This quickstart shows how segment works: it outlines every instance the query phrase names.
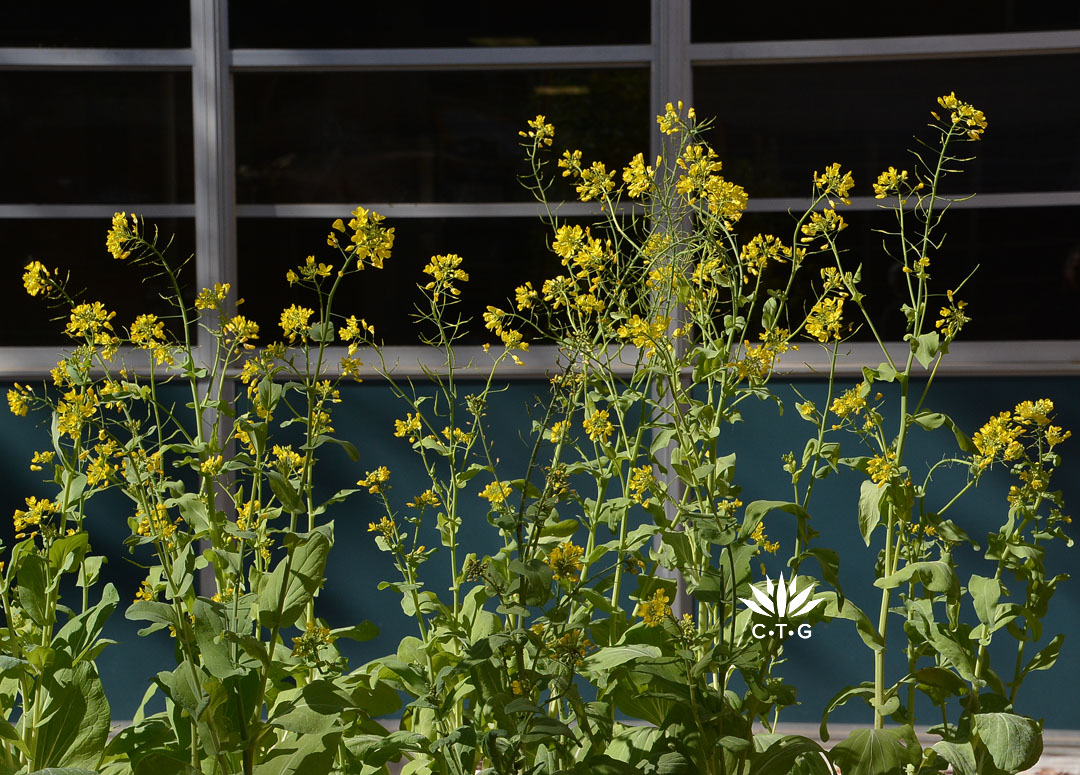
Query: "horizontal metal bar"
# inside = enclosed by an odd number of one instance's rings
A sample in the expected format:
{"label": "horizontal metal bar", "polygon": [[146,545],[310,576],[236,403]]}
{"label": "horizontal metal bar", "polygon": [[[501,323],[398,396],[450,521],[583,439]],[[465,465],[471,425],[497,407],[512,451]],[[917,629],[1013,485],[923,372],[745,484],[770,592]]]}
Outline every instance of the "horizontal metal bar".
{"label": "horizontal metal bar", "polygon": [[[1080,376],[1080,340],[1027,340],[1014,341],[954,342],[937,372],[938,376]],[[25,380],[46,377],[55,365],[62,347],[0,347],[0,380]],[[443,355],[433,348],[421,346],[385,347],[383,354],[388,369],[397,378],[424,378],[426,372],[442,372],[446,366]],[[829,372],[829,352],[822,347],[807,341],[799,349],[782,355],[776,367],[774,379],[824,378]],[[545,379],[558,369],[558,349],[552,346],[536,346],[518,354],[524,365],[517,365],[508,359],[499,366],[498,377],[510,379]],[[863,366],[874,367],[886,359],[876,343],[843,344],[837,360],[837,374],[842,377],[859,377]],[[457,373],[463,377],[485,378],[498,351],[487,353],[479,345],[455,348],[460,365]],[[356,353],[365,362],[360,375],[366,379],[379,380],[378,357],[369,350]],[[620,373],[629,373],[638,351],[628,346],[622,351]],[[136,368],[145,361],[145,352],[123,350],[116,360],[124,358]],[[906,360],[908,349],[905,343],[887,343],[893,361]],[[332,347],[327,349],[327,362],[335,365],[346,352],[345,348]],[[926,374],[916,367],[916,378]],[[197,360],[203,356],[197,351]]]}
{"label": "horizontal metal bar", "polygon": [[558,46],[370,49],[233,49],[231,63],[234,71],[259,70],[299,70],[318,71],[341,70],[462,69],[477,68],[494,69],[517,68],[566,68],[646,66],[651,62],[653,51],[650,45],[618,45],[614,46]]}
{"label": "horizontal metal bar", "polygon": [[734,65],[920,59],[939,59],[1080,53],[1080,30],[986,34],[814,40],[696,43],[690,46],[691,61],[695,65],[723,64]]}
{"label": "horizontal metal bar", "polygon": [[[1080,206],[1080,191],[986,193],[954,199],[950,206],[955,208],[974,209],[1028,208],[1068,206]],[[750,196],[747,208],[748,212],[803,212],[809,204],[808,199],[795,197],[770,197],[756,198]],[[839,210],[868,211],[883,208],[891,208],[893,200],[880,200],[870,196],[850,197],[851,205],[838,205]],[[915,207],[915,198],[907,201],[908,209]],[[938,201],[945,201],[949,197],[939,196]]]}
{"label": "horizontal metal bar", "polygon": [[56,48],[2,47],[0,51],[0,70],[179,70],[190,68],[194,61],[191,49],[144,49]]}
{"label": "horizontal metal bar", "polygon": [[0,204],[0,220],[7,219],[85,219],[110,218],[115,212],[122,211],[155,218],[193,218],[195,213],[194,204],[173,204],[149,203],[147,204]]}
{"label": "horizontal metal bar", "polygon": [[[505,203],[389,203],[363,204],[365,208],[393,218],[478,218],[536,217],[545,212],[542,206],[535,202]],[[309,204],[237,204],[238,217],[261,218],[331,218],[342,217],[355,209],[356,203],[313,203]],[[600,215],[601,211],[599,205],[577,202],[567,202],[551,206],[558,215],[568,217]]]}

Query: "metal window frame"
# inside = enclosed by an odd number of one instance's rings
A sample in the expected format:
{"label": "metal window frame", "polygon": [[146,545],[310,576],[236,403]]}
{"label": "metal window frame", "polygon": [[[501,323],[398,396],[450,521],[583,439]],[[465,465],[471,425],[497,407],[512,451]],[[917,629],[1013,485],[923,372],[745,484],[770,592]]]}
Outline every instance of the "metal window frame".
{"label": "metal window frame", "polygon": [[[195,193],[194,203],[98,204],[0,204],[0,219],[56,219],[107,218],[117,209],[129,209],[156,218],[194,218],[196,235],[196,283],[237,282],[236,218],[333,218],[351,210],[355,203],[303,203],[237,204],[235,196],[235,162],[232,75],[237,72],[289,72],[546,69],[650,67],[650,104],[654,115],[671,99],[691,100],[693,66],[710,65],[786,64],[1080,54],[1080,30],[992,34],[715,43],[689,41],[689,0],[652,0],[651,43],[639,45],[464,48],[343,49],[234,49],[229,47],[227,0],[191,0],[191,48],[161,49],[69,48],[0,48],[0,71],[107,71],[162,70],[191,71],[194,127]],[[1046,341],[956,342],[938,374],[973,376],[1030,375],[1080,375],[1080,340]],[[530,202],[469,203],[364,203],[393,219],[535,217],[539,208]],[[1080,206],[1080,191],[988,193],[955,206],[987,209]],[[25,379],[46,375],[56,359],[56,348],[47,347],[0,347],[0,379]],[[401,376],[419,376],[436,361],[420,347],[391,347],[385,352]],[[524,367],[506,367],[506,379],[539,378],[555,365],[558,351],[554,347],[537,347],[527,354]],[[827,361],[806,347],[781,359],[780,372],[791,378],[819,376]],[[852,343],[838,367],[838,374],[856,376],[860,365],[881,355],[874,344]],[[805,204],[794,198],[752,198],[749,212],[785,212]],[[563,216],[595,215],[595,206],[568,202],[559,208]],[[855,197],[852,210],[870,210],[877,205],[871,197]],[[889,344],[902,352],[904,344]]]}

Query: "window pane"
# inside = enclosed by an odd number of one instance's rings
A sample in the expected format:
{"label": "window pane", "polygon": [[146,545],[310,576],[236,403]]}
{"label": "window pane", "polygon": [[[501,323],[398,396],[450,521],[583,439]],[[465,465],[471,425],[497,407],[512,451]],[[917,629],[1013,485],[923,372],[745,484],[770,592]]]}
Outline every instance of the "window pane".
{"label": "window pane", "polygon": [[446,202],[532,200],[516,179],[526,171],[518,132],[538,113],[556,124],[556,148],[579,147],[587,158],[622,165],[637,152],[649,150],[648,72],[644,70],[592,70],[282,74],[240,73],[235,76],[238,169],[237,189],[240,202]]}
{"label": "window pane", "polygon": [[525,6],[500,0],[485,0],[467,3],[366,3],[362,5],[344,0],[320,0],[304,3],[301,13],[295,2],[276,1],[255,3],[248,0],[234,0],[229,4],[231,45],[237,48],[375,48],[578,45],[649,43],[650,3],[646,0],[624,0],[617,5],[617,12],[611,3],[586,3],[552,0],[541,5]]}
{"label": "window pane", "polygon": [[86,73],[80,72],[5,72],[0,90],[0,147],[6,149],[0,183],[0,203],[169,203],[193,201],[193,161],[191,75],[165,72]]}
{"label": "window pane", "polygon": [[[176,312],[159,297],[170,289],[163,277],[146,280],[147,272],[115,260],[105,250],[105,238],[110,225],[109,219],[79,220],[0,220],[0,242],[3,246],[3,280],[0,284],[0,306],[6,311],[7,319],[16,323],[0,327],[0,346],[69,346],[74,342],[62,333],[69,312],[63,308],[49,309],[40,297],[28,297],[21,282],[24,266],[36,258],[50,270],[59,269],[61,274],[70,272],[69,292],[80,301],[100,301],[117,316],[111,321],[118,332],[126,328],[138,314],[153,313],[164,319]],[[177,237],[166,255],[177,263],[194,252],[194,221],[190,219],[161,219],[156,221],[163,245],[173,233]],[[193,302],[194,266],[190,263],[181,275],[186,297]],[[169,317],[167,324],[177,335],[181,328]]]}
{"label": "window pane", "polygon": [[[539,219],[398,219],[386,224],[396,228],[393,255],[383,269],[350,276],[335,308],[340,314],[361,316],[376,327],[376,335],[388,345],[405,345],[418,343],[416,324],[413,319],[416,305],[424,299],[417,287],[431,279],[421,271],[432,255],[456,253],[463,257],[462,267],[470,276],[468,283],[461,283],[461,302],[454,311],[472,319],[466,343],[476,344],[494,340],[484,329],[481,316],[488,304],[507,308],[515,287],[528,280],[537,285],[561,269],[557,258],[546,248],[551,236]],[[286,284],[285,271],[302,263],[307,255],[314,254],[317,260],[336,264],[337,253],[326,246],[329,220],[240,219],[238,226],[239,272],[239,295],[246,298],[242,310],[260,324],[263,344],[281,338],[280,311],[291,304],[312,305],[314,300]]]}
{"label": "window pane", "polygon": [[858,193],[869,194],[878,174],[889,166],[912,168],[913,134],[930,141],[935,136],[924,127],[939,95],[952,92],[984,111],[990,125],[980,144],[959,145],[959,153],[978,155],[963,174],[946,179],[946,191],[957,193],[1080,189],[1080,146],[1069,139],[1080,117],[1080,93],[1060,86],[1080,80],[1080,56],[1035,56],[907,62],[836,63],[786,66],[702,66],[694,69],[696,107],[700,117],[718,117],[711,136],[728,177],[744,185],[752,197],[801,196],[807,193],[812,173],[835,161],[853,169]]}
{"label": "window pane", "polygon": [[810,39],[992,33],[1068,29],[1080,27],[1080,6],[1074,3],[1019,3],[1009,0],[933,0],[929,2],[896,4],[855,2],[830,3],[827,11],[815,4],[785,4],[779,14],[774,5],[759,3],[722,3],[715,0],[692,0],[692,37],[695,42]]}
{"label": "window pane", "polygon": [[[930,254],[931,292],[935,294],[927,313],[931,324],[938,319],[946,291],[955,288],[978,267],[957,298],[968,301],[966,312],[972,319],[960,336],[961,341],[1045,339],[1080,339],[1080,239],[1075,225],[1080,217],[1080,207],[1007,209],[953,209],[945,215],[938,236],[947,235],[941,250]],[[838,208],[850,226],[839,235],[844,271],[853,271],[861,264],[866,305],[882,338],[899,342],[905,333],[905,321],[899,307],[909,299],[902,268],[883,252],[882,243],[895,252],[895,240],[873,230],[896,230],[895,218],[890,211],[853,212]],[[776,234],[790,243],[794,221],[788,214],[747,214],[737,227],[743,243],[759,232]],[[815,256],[806,264],[789,305],[793,317],[809,309],[815,298],[807,283],[820,288],[820,267],[834,265],[824,256]],[[850,303],[845,306],[845,320],[857,324],[859,317]],[[855,334],[855,340],[873,340],[866,327]],[[774,281],[786,280],[786,267],[781,268]]]}
{"label": "window pane", "polygon": [[187,48],[190,44],[190,0],[157,0],[151,5],[142,0],[112,0],[107,4],[36,1],[4,4],[3,23],[0,27],[0,46],[33,47]]}

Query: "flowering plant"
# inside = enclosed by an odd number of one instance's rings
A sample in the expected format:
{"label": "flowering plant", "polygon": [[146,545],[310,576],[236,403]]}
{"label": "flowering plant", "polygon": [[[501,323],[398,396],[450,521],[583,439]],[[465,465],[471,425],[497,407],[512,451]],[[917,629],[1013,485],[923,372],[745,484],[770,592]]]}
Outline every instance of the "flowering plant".
{"label": "flowering plant", "polygon": [[[51,390],[16,386],[8,395],[12,412],[49,411],[53,449],[35,453],[33,465],[50,468],[56,496],[28,499],[0,590],[5,613],[2,703],[1,743],[9,770],[72,767],[106,772],[380,773],[404,757],[403,773],[827,773],[837,764],[845,774],[1017,772],[1033,764],[1042,746],[1039,723],[1018,712],[1017,693],[1027,673],[1054,665],[1061,635],[1033,654],[1050,597],[1063,578],[1044,568],[1044,545],[1067,538],[1060,494],[1049,487],[1067,432],[1055,425],[1051,400],[1026,401],[992,418],[972,436],[925,404],[940,363],[969,319],[959,288],[933,291],[930,269],[941,245],[942,178],[962,165],[955,143],[979,140],[988,123],[980,111],[949,94],[913,171],[888,168],[872,189],[897,218],[888,253],[907,283],[905,357],[883,343],[841,238],[855,180],[836,163],[813,175],[812,199],[785,235],[738,235],[749,195],[726,177],[693,110],[670,104],[658,119],[665,152],[649,165],[640,153],[619,173],[570,149],[552,163],[555,127],[538,115],[520,135],[532,175],[525,181],[544,211],[561,274],[516,288],[512,305],[488,307],[481,321],[498,343],[477,360],[460,359],[466,325],[456,308],[470,277],[463,257],[437,254],[425,265],[418,310],[421,339],[445,360],[424,386],[398,378],[368,322],[335,311],[339,290],[350,275],[389,260],[395,232],[363,207],[331,225],[328,264],[310,256],[285,276],[316,301],[282,310],[280,341],[256,351],[259,326],[236,312],[227,285],[204,289],[188,302],[166,246],[138,218],[116,215],[106,245],[115,258],[164,276],[173,289],[171,321],[145,313],[122,331],[103,303],[74,300],[61,273],[33,261],[23,275],[27,291],[69,308],[66,329],[77,345],[55,368]],[[119,595],[108,585],[91,604],[102,559],[90,553],[86,503],[111,487],[132,501],[130,548],[151,561],[128,618],[148,623],[141,634],[175,638],[177,667],[158,674],[131,726],[107,741],[109,713],[94,662]],[[826,751],[816,740],[778,733],[778,715],[799,698],[779,669],[793,625],[783,617],[849,620],[874,655],[874,679],[840,691],[824,709],[822,739],[830,711],[855,698],[868,702],[874,722]],[[334,537],[329,509],[347,500],[364,513],[374,545],[389,557],[398,576],[385,582],[417,629],[391,654],[349,671],[334,641],[374,637],[372,623],[332,627],[315,605]],[[825,404],[797,401],[797,419],[811,426],[803,453],[782,456],[787,499],[743,501],[731,433],[752,400],[785,406],[771,382],[781,360],[806,342],[826,348],[831,362]],[[361,356],[374,364],[403,409],[386,431],[409,446],[426,474],[401,503],[391,496],[392,471],[379,465],[322,503],[315,498],[316,464],[333,447],[358,456],[332,427],[340,379],[360,376]],[[881,547],[873,582],[881,601],[876,622],[841,593],[838,554],[814,526],[812,499],[816,484],[845,470],[859,479],[855,522],[866,545]],[[511,471],[495,452],[487,422],[502,376],[537,343],[555,346],[558,365],[527,429],[527,465]],[[946,513],[987,471],[1002,464],[1017,476],[1001,528],[988,537],[985,574],[970,573],[961,546],[975,543]],[[851,389],[840,386],[835,368],[854,317],[864,324],[885,358]],[[560,218],[548,195],[560,175],[600,211],[589,226]],[[910,460],[913,429],[951,431],[957,451],[921,470]],[[925,750],[913,734],[919,692],[940,708],[939,741]],[[988,647],[995,635],[1018,642],[1012,677],[992,667]],[[59,605],[60,577],[76,574],[83,594],[79,613]],[[766,559],[788,565],[778,585],[754,586],[756,566]],[[964,473],[964,484],[944,499],[932,479],[949,466]],[[790,554],[768,535],[782,513],[795,521]],[[890,683],[884,655],[902,642],[908,671]],[[469,551],[485,524],[491,527],[494,549]],[[407,699],[397,731],[373,721],[398,708]],[[83,724],[56,710],[73,704],[86,709]],[[147,715],[147,700],[160,691],[166,711]],[[208,332],[210,347],[194,346],[195,325]],[[190,393],[185,415],[168,390]],[[817,567],[824,591],[803,568]],[[446,572],[445,595],[432,581]]]}

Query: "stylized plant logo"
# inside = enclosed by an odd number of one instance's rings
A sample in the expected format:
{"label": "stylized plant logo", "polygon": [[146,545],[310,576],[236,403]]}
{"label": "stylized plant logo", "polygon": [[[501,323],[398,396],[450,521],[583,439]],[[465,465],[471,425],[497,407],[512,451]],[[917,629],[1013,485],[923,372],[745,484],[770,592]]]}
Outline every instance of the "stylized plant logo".
{"label": "stylized plant logo", "polygon": [[814,609],[823,599],[810,599],[813,587],[807,587],[800,592],[797,590],[795,577],[787,584],[782,573],[776,584],[767,575],[764,592],[755,585],[750,588],[754,599],[739,598],[751,611],[777,620],[775,630],[771,629],[766,632],[763,624],[755,623],[752,628],[752,633],[756,639],[777,634],[782,638],[791,633],[797,631],[802,639],[810,638],[810,626],[804,622],[797,630],[783,620],[792,617],[805,615]]}

